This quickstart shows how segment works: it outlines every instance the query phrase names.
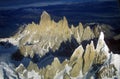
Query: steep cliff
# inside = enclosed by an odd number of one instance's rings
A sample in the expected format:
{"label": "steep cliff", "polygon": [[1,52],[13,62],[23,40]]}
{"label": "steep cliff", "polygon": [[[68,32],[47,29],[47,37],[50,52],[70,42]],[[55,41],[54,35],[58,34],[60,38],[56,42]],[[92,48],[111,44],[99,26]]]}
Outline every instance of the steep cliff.
{"label": "steep cliff", "polygon": [[[119,55],[116,55],[109,52],[109,49],[106,44],[104,40],[104,36],[103,32],[101,32],[98,40],[97,45],[95,48],[94,43],[92,40],[90,44],[87,44],[86,48],[84,49],[81,44],[78,48],[76,48],[69,60],[66,60],[61,63],[59,59],[55,57],[53,61],[50,65],[47,65],[47,67],[38,69],[37,67],[37,71],[33,68],[36,66],[32,66],[35,64],[28,64],[30,65],[26,68],[28,72],[34,71],[40,75],[41,79],[72,79],[97,79],[95,78],[100,79],[108,78],[112,79],[115,78],[119,78],[120,76],[118,75],[120,71],[119,68],[120,68],[120,64],[116,64],[120,62],[116,60],[120,60],[120,59],[116,59],[115,57],[119,58]],[[18,69],[21,68],[21,64],[17,69],[17,70],[19,73]],[[32,67],[31,69],[28,69],[29,66]],[[20,74],[20,73],[18,74],[23,75],[25,74]]]}
{"label": "steep cliff", "polygon": [[24,56],[28,56],[33,57],[35,53],[36,54],[39,54],[41,56],[45,55],[45,53],[46,53],[50,50],[54,51],[58,50],[58,49],[60,46],[62,42],[71,41],[73,41],[72,38],[75,38],[77,42],[77,43],[81,44],[80,43],[85,40],[89,40],[95,38],[95,36],[92,30],[89,26],[85,27],[80,23],[78,23],[80,24],[76,27],[72,25],[70,29],[70,25],[69,27],[68,22],[66,18],[64,16],[63,19],[57,22],[55,22],[55,21],[51,19],[50,15],[46,12],[44,11],[41,16],[40,21],[40,23],[38,24],[34,23],[33,21],[32,24],[29,24],[20,32],[15,35],[14,38],[19,38],[19,47],[21,51],[21,52]]}
{"label": "steep cliff", "polygon": [[[9,50],[13,50],[14,47],[14,51],[10,54],[8,58],[6,56],[1,60],[6,60],[5,62],[1,62],[0,65],[0,75],[2,79],[6,78],[11,79],[9,78],[24,79],[75,79],[103,79],[108,78],[106,79],[120,78],[120,55],[116,54],[113,54],[108,47],[105,41],[104,37],[105,37],[103,32],[101,32],[103,28],[104,29],[105,29],[106,36],[110,37],[111,36],[107,33],[111,32],[105,28],[109,28],[107,27],[103,27],[97,26],[93,28],[93,27],[83,25],[80,22],[78,26],[70,25],[72,26],[69,25],[67,20],[64,16],[62,20],[61,20],[57,22],[51,19],[50,15],[46,12],[44,11],[41,16],[40,18],[40,22],[37,24],[33,22],[21,28],[20,29],[16,35],[15,35],[10,38],[0,39],[0,41],[8,41],[12,44],[14,44],[6,48],[6,42],[5,43],[1,43],[1,45],[0,49],[2,49],[2,47],[5,47],[2,51],[3,53],[6,49],[8,55]],[[7,61],[8,62],[8,60],[13,62],[11,63],[18,67],[14,67],[8,63],[5,63]],[[16,53],[13,54],[13,52],[16,52]]]}

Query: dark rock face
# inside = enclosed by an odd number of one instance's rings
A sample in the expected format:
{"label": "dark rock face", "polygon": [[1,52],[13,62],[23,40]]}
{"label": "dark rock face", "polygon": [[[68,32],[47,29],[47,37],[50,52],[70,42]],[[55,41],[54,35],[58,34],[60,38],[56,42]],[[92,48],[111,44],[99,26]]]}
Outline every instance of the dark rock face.
{"label": "dark rock face", "polygon": [[120,44],[120,39],[116,40],[114,39],[105,39],[107,44],[111,51],[113,51],[113,53],[118,54],[120,54],[120,46],[119,42]]}

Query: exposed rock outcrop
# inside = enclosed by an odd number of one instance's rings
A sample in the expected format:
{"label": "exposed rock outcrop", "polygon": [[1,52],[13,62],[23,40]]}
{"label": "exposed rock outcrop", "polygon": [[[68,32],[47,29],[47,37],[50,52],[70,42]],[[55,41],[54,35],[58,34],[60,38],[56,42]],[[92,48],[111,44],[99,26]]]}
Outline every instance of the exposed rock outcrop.
{"label": "exposed rock outcrop", "polygon": [[31,59],[34,55],[35,54],[39,54],[41,56],[45,55],[49,50],[50,48],[52,51],[56,51],[59,48],[61,43],[64,42],[68,41],[72,41],[71,37],[75,38],[79,44],[83,41],[85,40],[89,40],[95,38],[95,36],[92,30],[89,26],[85,28],[84,28],[82,24],[80,22],[79,25],[76,27],[75,28],[72,24],[71,28],[69,27],[67,19],[64,16],[63,19],[57,22],[55,22],[55,21],[51,19],[50,15],[46,12],[44,11],[41,16],[40,22],[41,23],[37,24],[33,22],[31,23],[33,24],[29,24],[24,28],[25,29],[21,31],[20,34],[18,33],[13,37],[18,38],[20,38],[19,42],[19,46],[21,51],[24,56],[28,56],[30,55]]}
{"label": "exposed rock outcrop", "polygon": [[[97,47],[94,46],[94,42],[92,40],[90,44],[87,44],[86,48],[84,49],[81,44],[78,48],[76,48],[69,60],[66,60],[61,63],[60,62],[58,58],[54,58],[53,63],[52,61],[51,65],[47,65],[47,67],[41,69],[41,68],[39,69],[35,66],[33,66],[37,68],[37,71],[36,70],[35,68],[32,68],[31,71],[33,70],[39,73],[40,77],[43,79],[58,79],[56,78],[65,79],[75,79],[73,78],[78,79],[76,78],[81,79],[89,79],[93,78],[94,79],[99,78],[97,79],[112,78],[120,77],[116,74],[118,74],[120,66],[119,64],[119,67],[116,67],[116,64],[113,63],[112,59],[114,55],[109,53],[109,50],[104,40],[104,36],[103,32],[101,32],[97,43]],[[34,65],[29,64],[28,68],[29,66],[30,68]]]}
{"label": "exposed rock outcrop", "polygon": [[[76,77],[77,76],[82,72],[83,62],[83,57],[82,57],[84,52],[84,48],[83,50],[82,46],[81,46],[77,48],[74,52],[70,59],[70,64],[69,62],[70,66],[72,66],[72,68],[70,72],[70,74],[72,77]],[[71,64],[72,62],[72,65]],[[80,73],[80,71],[81,71],[81,72]]]}
{"label": "exposed rock outcrop", "polygon": [[[100,31],[104,28],[107,37],[111,37],[113,34],[112,32],[109,36],[110,31],[108,26],[101,25],[101,27],[97,26],[93,28],[94,27],[86,26],[86,27],[81,24],[80,22],[78,26],[71,25],[71,27],[70,27],[66,18],[67,17],[63,17],[63,19],[57,22],[51,19],[50,15],[46,12],[44,11],[41,16],[39,24],[37,24],[33,22],[30,24],[26,25],[26,27],[20,28],[19,32],[14,36],[10,38],[12,42],[13,41],[20,41],[15,44],[19,47],[20,51],[19,49],[20,54],[16,53],[12,55],[13,62],[17,61],[17,62],[21,64],[15,69],[5,63],[0,63],[0,77],[3,79],[5,76],[5,78],[26,79],[92,79],[90,78],[95,79],[116,78],[120,79],[120,55],[110,53],[110,51],[104,40],[104,36],[103,32]],[[96,43],[94,39],[94,38],[98,38],[97,45]],[[4,47],[4,42],[0,44]],[[45,60],[43,56],[47,57],[45,58]],[[43,65],[45,67],[40,67]],[[85,45],[82,43],[85,42]],[[6,41],[8,40],[7,38]]]}

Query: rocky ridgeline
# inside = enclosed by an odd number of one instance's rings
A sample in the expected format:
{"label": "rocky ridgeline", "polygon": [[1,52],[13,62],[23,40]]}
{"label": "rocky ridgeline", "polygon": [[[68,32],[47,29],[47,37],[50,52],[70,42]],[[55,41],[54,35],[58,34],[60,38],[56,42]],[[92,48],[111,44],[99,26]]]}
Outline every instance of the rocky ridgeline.
{"label": "rocky ridgeline", "polygon": [[51,19],[50,15],[46,12],[44,11],[41,16],[40,22],[41,23],[37,24],[33,22],[31,23],[33,24],[29,24],[18,32],[14,37],[14,38],[19,39],[19,47],[21,51],[21,52],[24,56],[28,56],[33,57],[35,53],[36,54],[37,54],[41,56],[45,55],[47,51],[48,52],[50,50],[54,51],[58,50],[62,42],[70,41],[71,42],[73,37],[79,44],[83,41],[86,40],[94,39],[92,38],[98,37],[99,33],[100,33],[100,29],[97,27],[93,29],[92,30],[89,26],[83,27],[83,26],[80,22],[79,25],[75,27],[76,26],[71,25],[70,27],[68,24],[68,22],[66,18],[64,16],[63,19],[57,22],[55,22],[55,21]]}
{"label": "rocky ridgeline", "polygon": [[[16,68],[12,66],[12,65],[5,62],[1,62],[0,65],[0,75],[1,79],[7,78],[10,79],[62,79],[119,79],[120,77],[120,55],[116,54],[113,54],[109,49],[104,40],[104,36],[103,32],[101,32],[102,29],[107,37],[111,37],[113,33],[112,33],[107,29],[112,29],[108,27],[110,26],[102,25],[97,25],[94,27],[90,27],[88,23],[88,26],[87,24],[83,26],[80,22],[78,26],[68,25],[67,19],[64,16],[62,20],[61,20],[57,22],[51,19],[50,15],[46,12],[43,12],[40,19],[40,23],[38,24],[32,22],[32,24],[29,24],[24,27],[20,28],[20,29],[17,34],[10,38],[0,39],[0,41],[8,41],[15,46],[14,51],[15,53],[11,52],[12,56],[10,55],[11,60],[8,61],[12,61],[16,67],[17,64],[19,66]],[[5,46],[6,46],[6,42],[1,42],[1,48]],[[5,50],[7,50],[13,46],[9,45]],[[116,38],[117,40],[119,36],[117,36]],[[96,39],[94,38],[99,38],[100,39]],[[17,51],[17,47],[19,47],[18,49]],[[50,52],[54,52],[54,54],[52,53]],[[7,59],[6,55],[5,58]]]}
{"label": "rocky ridgeline", "polygon": [[[101,33],[98,40],[97,45],[95,48],[94,43],[92,40],[90,44],[87,44],[86,48],[84,49],[81,44],[78,48],[76,48],[69,60],[67,59],[65,60],[61,63],[59,59],[56,56],[54,59],[52,63],[43,68],[39,68],[37,65],[37,64],[30,62],[27,68],[23,66],[25,65],[21,64],[16,68],[16,70],[19,74],[21,76],[25,78],[35,78],[34,75],[29,76],[30,74],[35,73],[37,74],[38,78],[35,79],[104,79],[112,78],[110,79],[117,78],[119,79],[119,72],[120,64],[116,65],[117,63],[115,62],[116,60],[114,58],[114,54],[110,53],[108,48],[104,40],[104,35],[101,31]],[[118,56],[120,57],[119,54]],[[117,61],[118,62],[119,64],[119,61]]]}

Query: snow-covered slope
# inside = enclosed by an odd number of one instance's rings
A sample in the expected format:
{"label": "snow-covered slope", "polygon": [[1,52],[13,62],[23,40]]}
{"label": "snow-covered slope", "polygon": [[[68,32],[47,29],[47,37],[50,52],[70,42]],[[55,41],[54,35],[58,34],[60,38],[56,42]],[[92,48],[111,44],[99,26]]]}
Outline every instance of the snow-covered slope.
{"label": "snow-covered slope", "polygon": [[18,74],[13,67],[12,64],[7,64],[6,62],[2,62],[1,60],[0,65],[0,79],[19,79],[19,75]]}

